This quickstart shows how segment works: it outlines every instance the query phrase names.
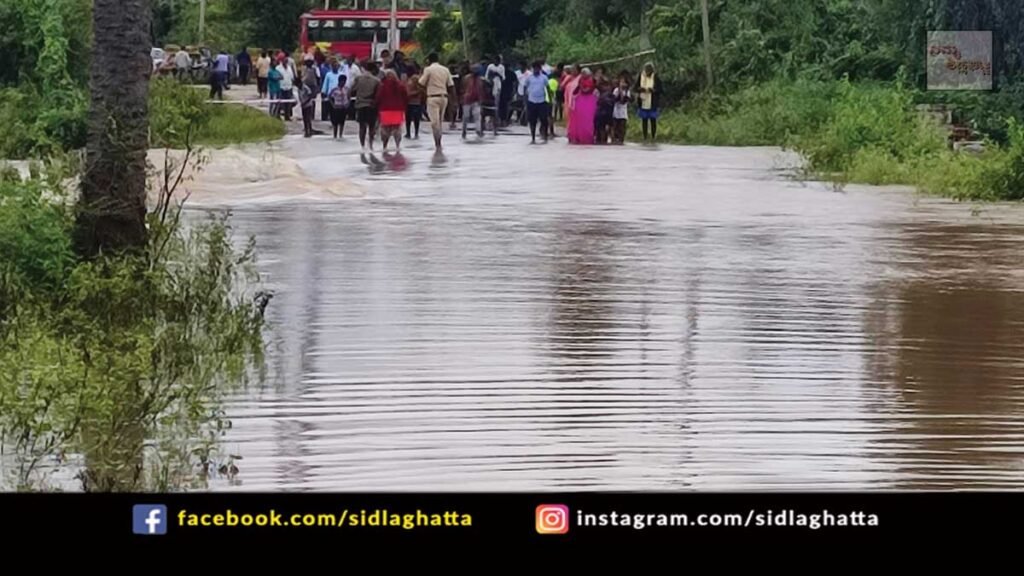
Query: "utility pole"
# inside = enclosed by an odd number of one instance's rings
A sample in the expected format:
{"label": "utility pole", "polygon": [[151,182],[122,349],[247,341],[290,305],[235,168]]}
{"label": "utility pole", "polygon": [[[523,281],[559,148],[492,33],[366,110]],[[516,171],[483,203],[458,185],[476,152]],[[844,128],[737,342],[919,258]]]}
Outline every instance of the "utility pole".
{"label": "utility pole", "polygon": [[397,14],[398,6],[398,0],[391,0],[390,19],[390,43],[392,54],[400,49],[400,44],[398,36],[399,34]]}
{"label": "utility pole", "polygon": [[640,47],[643,51],[649,49],[651,45],[648,17],[647,0],[640,0]]}
{"label": "utility pole", "polygon": [[200,0],[199,24],[198,39],[201,46],[204,42],[205,28],[206,8],[207,0]]}
{"label": "utility pole", "polygon": [[708,87],[711,88],[714,83],[711,48],[709,13],[708,4],[707,0],[702,0],[702,22],[704,41],[704,48],[707,73],[707,77]]}

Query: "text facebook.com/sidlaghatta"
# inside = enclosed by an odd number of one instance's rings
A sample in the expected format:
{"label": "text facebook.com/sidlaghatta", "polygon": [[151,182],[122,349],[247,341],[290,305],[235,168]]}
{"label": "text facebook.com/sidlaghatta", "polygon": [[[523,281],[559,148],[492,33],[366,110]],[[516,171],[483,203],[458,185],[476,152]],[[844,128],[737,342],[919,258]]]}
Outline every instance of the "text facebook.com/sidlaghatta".
{"label": "text facebook.com/sidlaghatta", "polygon": [[177,526],[184,527],[270,527],[362,528],[366,527],[397,528],[408,530],[427,527],[472,527],[472,515],[455,511],[448,511],[437,513],[429,513],[418,510],[414,513],[397,513],[382,509],[353,511],[343,510],[339,513],[303,513],[285,514],[272,510],[262,513],[237,513],[229,509],[221,513],[196,513],[182,510],[177,513]]}

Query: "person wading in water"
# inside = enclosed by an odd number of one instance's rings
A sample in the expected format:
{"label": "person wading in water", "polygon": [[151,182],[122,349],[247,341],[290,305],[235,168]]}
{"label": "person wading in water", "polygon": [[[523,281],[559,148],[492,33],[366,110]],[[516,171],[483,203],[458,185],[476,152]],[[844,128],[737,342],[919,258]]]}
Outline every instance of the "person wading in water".
{"label": "person wading in water", "polygon": [[381,81],[377,78],[378,68],[376,63],[371,62],[366,64],[365,69],[362,74],[358,77],[353,85],[352,94],[356,99],[355,104],[357,120],[359,124],[359,134],[360,144],[364,153],[368,150],[372,150],[378,117],[378,111],[376,107],[376,97]]}
{"label": "person wading in water", "polygon": [[311,57],[304,61],[304,72],[299,94],[304,131],[304,138],[310,138],[314,135],[313,125],[316,109],[316,104],[320,91],[320,87],[314,59]]}
{"label": "person wading in water", "polygon": [[661,79],[657,74],[653,63],[647,62],[634,90],[638,96],[638,115],[642,122],[643,138],[646,143],[650,134],[650,141],[654,142],[657,138],[660,98],[662,91]]}
{"label": "person wading in water", "polygon": [[441,152],[445,113],[448,107],[449,96],[454,89],[454,81],[449,70],[439,63],[439,57],[437,53],[431,53],[428,57],[428,65],[424,70],[419,80],[420,85],[424,87],[426,93],[427,113],[430,120],[435,144],[435,149]]}
{"label": "person wading in water", "polygon": [[549,137],[548,126],[550,118],[549,103],[549,78],[543,74],[541,61],[533,63],[533,72],[523,79],[526,102],[526,111],[531,133],[531,143],[536,143],[537,129],[539,123],[541,127],[541,134],[545,143]]}
{"label": "person wading in water", "polygon": [[393,138],[396,144],[396,151],[400,153],[403,126],[408,105],[408,94],[405,84],[399,79],[397,71],[393,68],[385,71],[385,77],[377,91],[376,101],[380,119],[383,152],[387,152],[389,142]]}

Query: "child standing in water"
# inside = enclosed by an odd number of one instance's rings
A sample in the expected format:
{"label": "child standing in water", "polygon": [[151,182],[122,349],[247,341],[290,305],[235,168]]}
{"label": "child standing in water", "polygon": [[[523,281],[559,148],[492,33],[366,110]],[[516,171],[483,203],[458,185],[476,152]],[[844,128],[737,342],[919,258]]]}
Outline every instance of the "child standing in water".
{"label": "child standing in water", "polygon": [[612,140],[613,144],[620,145],[624,145],[627,130],[628,116],[628,108],[632,95],[628,78],[624,74],[620,78],[618,86],[613,92],[614,102]]}
{"label": "child standing in water", "polygon": [[347,77],[343,75],[339,77],[338,84],[334,88],[329,95],[330,109],[330,118],[333,129],[333,138],[338,139],[343,137],[344,129],[350,103],[349,93],[346,87],[347,83]]}
{"label": "child standing in water", "polygon": [[595,120],[595,142],[600,145],[604,145],[608,144],[613,135],[614,113],[615,102],[614,91],[615,87],[610,79],[606,77],[598,84],[598,108]]}

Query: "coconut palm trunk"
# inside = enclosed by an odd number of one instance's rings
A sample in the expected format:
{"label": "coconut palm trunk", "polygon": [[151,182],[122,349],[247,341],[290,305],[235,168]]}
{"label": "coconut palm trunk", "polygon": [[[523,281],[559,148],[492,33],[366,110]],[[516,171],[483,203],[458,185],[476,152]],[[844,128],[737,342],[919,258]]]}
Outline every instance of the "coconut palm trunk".
{"label": "coconut palm trunk", "polygon": [[90,77],[91,101],[85,171],[82,182],[77,236],[76,241],[80,252],[87,257],[102,252],[117,252],[145,246],[147,240],[146,219],[146,161],[148,145],[148,91],[152,65],[150,57],[151,0],[95,0],[93,13],[94,39]]}

